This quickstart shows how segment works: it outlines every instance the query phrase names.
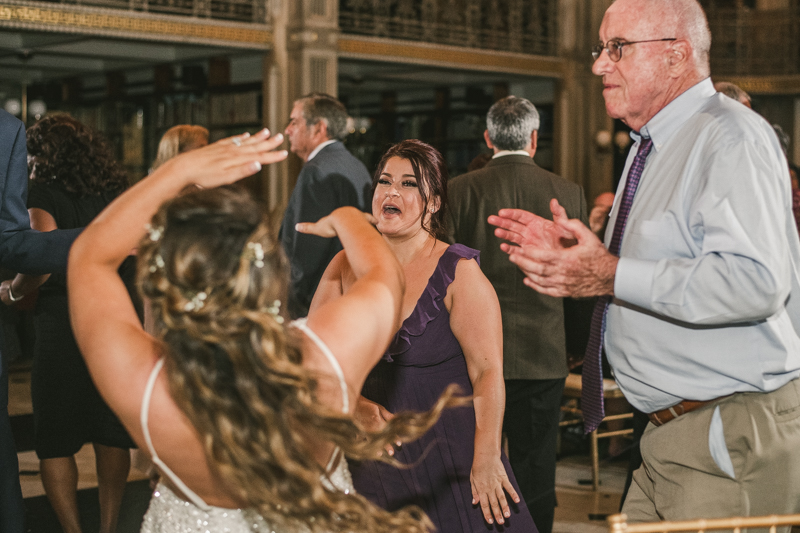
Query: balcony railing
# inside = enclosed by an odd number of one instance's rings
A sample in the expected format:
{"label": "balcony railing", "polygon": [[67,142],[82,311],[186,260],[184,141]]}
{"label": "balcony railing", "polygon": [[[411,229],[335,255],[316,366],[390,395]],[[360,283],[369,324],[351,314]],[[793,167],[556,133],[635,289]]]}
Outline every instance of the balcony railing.
{"label": "balcony railing", "polygon": [[238,22],[256,23],[263,24],[267,22],[266,17],[269,0],[38,0],[50,3],[94,7],[112,8],[159,14],[178,15]]}
{"label": "balcony railing", "polygon": [[557,0],[340,0],[339,24],[343,33],[364,35],[486,49],[552,56],[557,55]]}
{"label": "balcony railing", "polygon": [[717,7],[719,2],[705,1],[712,37],[711,60],[712,75],[731,76],[755,76],[800,74],[800,11],[795,0],[791,0],[784,9],[766,10],[752,9],[743,4],[736,7]]}

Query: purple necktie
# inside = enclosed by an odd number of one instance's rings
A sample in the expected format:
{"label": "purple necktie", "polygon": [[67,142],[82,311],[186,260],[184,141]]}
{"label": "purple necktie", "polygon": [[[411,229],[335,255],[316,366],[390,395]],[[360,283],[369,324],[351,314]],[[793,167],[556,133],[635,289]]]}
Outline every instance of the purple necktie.
{"label": "purple necktie", "polygon": [[[583,364],[582,379],[582,392],[581,407],[584,418],[584,430],[586,434],[596,430],[604,417],[604,402],[602,376],[602,353],[606,314],[608,306],[612,299],[610,295],[604,295],[599,298],[593,312],[588,343]],[[621,242],[627,220],[645,163],[647,157],[652,147],[652,140],[648,138],[642,138],[637,154],[630,168],[623,196],[617,216],[611,241],[608,250],[613,255],[619,255]]]}

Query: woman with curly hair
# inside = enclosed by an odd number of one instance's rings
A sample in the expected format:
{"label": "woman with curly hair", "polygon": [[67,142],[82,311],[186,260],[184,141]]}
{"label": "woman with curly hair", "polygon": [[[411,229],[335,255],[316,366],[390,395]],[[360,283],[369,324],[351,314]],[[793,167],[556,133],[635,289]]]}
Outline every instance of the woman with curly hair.
{"label": "woman with curly hair", "polygon": [[[101,398],[91,380],[72,333],[68,312],[66,277],[63,273],[41,276],[18,275],[11,283],[8,295],[15,301],[39,287],[39,293],[34,313],[35,340],[32,373],[32,390],[35,450],[39,458],[42,482],[47,496],[65,533],[81,532],[77,500],[78,473],[75,455],[85,443],[92,442],[95,451],[102,533],[114,533],[130,464],[130,449],[135,445],[117,418]],[[32,228],[41,231],[84,227],[128,186],[126,176],[114,159],[107,143],[94,131],[67,115],[53,115],[40,120],[26,132],[31,176],[28,204]],[[122,263],[119,274],[134,295],[135,261],[131,257]]]}
{"label": "woman with curly hair", "polygon": [[[350,291],[299,322],[285,323],[281,309],[287,282],[285,259],[257,202],[240,189],[222,187],[286,157],[287,151],[273,151],[284,139],[264,132],[230,138],[173,158],[121,196],[83,232],[73,246],[68,269],[70,309],[76,337],[99,390],[136,441],[149,452],[162,473],[141,530],[145,532],[207,531],[254,532],[426,532],[431,525],[418,509],[408,508],[392,513],[381,510],[354,493],[344,455],[358,459],[376,457],[388,443],[416,438],[434,423],[444,406],[463,402],[445,394],[430,413],[398,415],[382,432],[363,433],[350,416],[365,378],[386,347],[397,319],[404,288],[402,269],[363,213],[353,208],[340,208],[318,222],[297,225],[299,231],[340,239],[353,266],[355,279]],[[134,246],[138,249],[138,284],[152,307],[156,330],[154,337],[142,329],[115,270]],[[203,189],[181,194],[190,185]]]}

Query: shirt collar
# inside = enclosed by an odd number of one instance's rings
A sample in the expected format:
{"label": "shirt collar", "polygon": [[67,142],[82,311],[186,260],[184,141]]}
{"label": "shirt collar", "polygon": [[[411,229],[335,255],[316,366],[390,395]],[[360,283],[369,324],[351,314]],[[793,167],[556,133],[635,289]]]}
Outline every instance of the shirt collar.
{"label": "shirt collar", "polygon": [[312,152],[311,152],[306,161],[307,162],[311,160],[325,147],[338,141],[334,140],[336,139],[332,139],[323,142],[316,146]]}
{"label": "shirt collar", "polygon": [[638,143],[642,137],[650,137],[653,142],[653,147],[656,151],[660,150],[673,134],[713,96],[716,92],[710,78],[706,78],[681,94],[662,109],[641,128],[641,132],[631,132],[631,137]]}
{"label": "shirt collar", "polygon": [[529,151],[521,150],[501,150],[493,155],[491,159],[496,159],[504,156],[513,155],[522,155],[530,157]]}

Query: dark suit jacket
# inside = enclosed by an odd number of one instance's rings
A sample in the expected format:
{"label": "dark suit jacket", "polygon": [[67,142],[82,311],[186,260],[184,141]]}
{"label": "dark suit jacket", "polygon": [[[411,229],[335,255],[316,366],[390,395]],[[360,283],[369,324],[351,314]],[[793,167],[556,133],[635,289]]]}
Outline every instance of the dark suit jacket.
{"label": "dark suit jacket", "polygon": [[524,275],[500,248],[501,240],[494,236],[494,227],[487,224],[487,217],[503,208],[517,208],[526,210],[548,219],[552,219],[548,202],[556,197],[570,218],[578,218],[588,224],[586,201],[581,187],[538,167],[529,156],[507,155],[490,161],[484,168],[455,178],[449,183],[449,236],[452,242],[461,243],[481,251],[481,268],[496,290],[502,311],[504,352],[504,378],[509,379],[553,379],[565,377],[568,373],[565,348],[564,311],[562,299],[539,294],[523,284]]}
{"label": "dark suit jacket", "polygon": [[365,166],[349,152],[340,141],[325,147],[302,168],[286,209],[280,231],[281,241],[291,265],[291,276],[288,301],[288,311],[293,318],[306,316],[315,291],[328,264],[342,248],[338,239],[328,239],[316,236],[300,234],[294,230],[296,223],[316,221],[341,206],[353,206],[363,211],[371,211],[371,178]]}
{"label": "dark suit jacket", "polygon": [[[22,122],[0,109],[0,265],[16,272],[35,274],[42,274],[66,271],[69,248],[82,229],[64,230],[42,233],[31,229],[29,217],[26,205],[28,186],[28,174],[25,129]],[[2,357],[2,346],[0,346],[0,360]]]}
{"label": "dark suit jacket", "polygon": [[[0,264],[17,272],[36,274],[66,271],[68,250],[81,229],[65,230],[41,233],[31,229],[26,204],[28,185],[27,156],[25,129],[23,123],[4,111],[0,109]],[[20,489],[17,457],[7,411],[8,379],[3,370],[2,354],[4,350],[3,340],[0,336],[0,531],[14,533],[24,531],[24,508]]]}

